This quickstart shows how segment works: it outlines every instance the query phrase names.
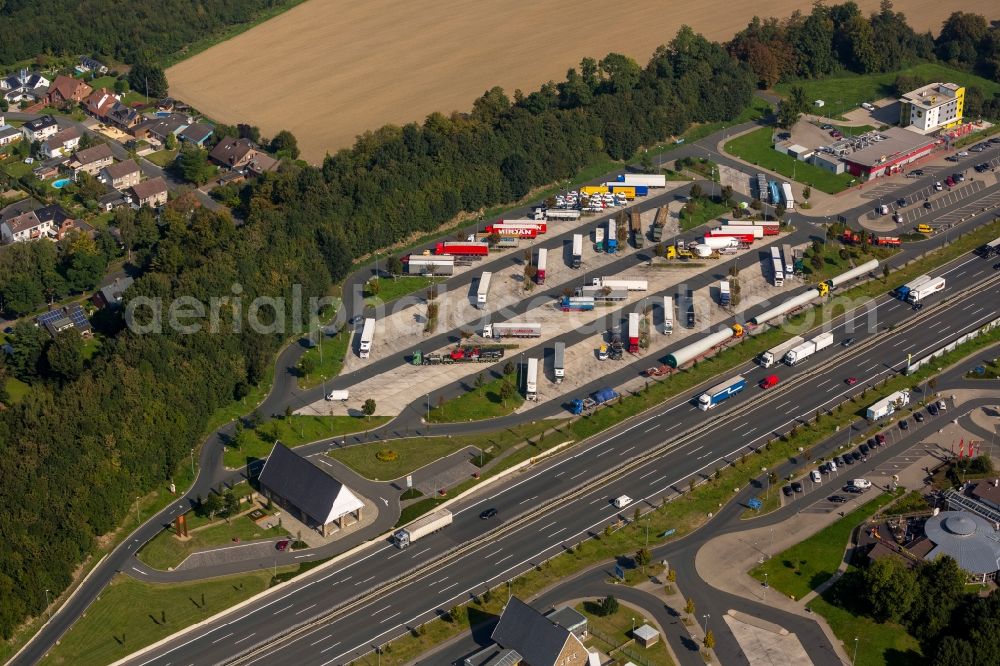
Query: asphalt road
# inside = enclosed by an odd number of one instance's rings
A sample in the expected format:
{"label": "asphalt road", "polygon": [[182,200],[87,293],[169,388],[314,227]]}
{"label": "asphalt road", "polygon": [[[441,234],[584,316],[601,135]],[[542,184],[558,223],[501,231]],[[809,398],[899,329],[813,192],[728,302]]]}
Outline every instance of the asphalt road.
{"label": "asphalt road", "polygon": [[[235,483],[243,479],[243,472],[228,472],[222,465],[223,444],[233,431],[231,423],[210,436],[202,446],[199,455],[200,470],[198,479],[186,495],[151,518],[136,530],[98,565],[80,587],[33,639],[12,664],[35,663],[87,608],[118,571],[133,572],[135,552],[178,515],[191,509],[197,496],[203,496],[226,483]],[[289,346],[278,357],[272,391],[258,409],[261,414],[281,414],[288,405],[296,408],[321,399],[323,388],[302,391],[297,387],[293,370],[305,348],[299,341]],[[362,285],[375,272],[373,265],[358,270],[344,282],[344,306],[339,311],[334,326],[343,325],[348,317],[363,312]],[[400,357],[375,362],[358,371],[327,382],[326,389],[346,388],[363,379],[389,371],[400,362]],[[473,432],[478,430],[502,428],[519,420],[517,414],[485,424],[455,424],[451,426],[434,426],[434,434]],[[699,142],[682,147],[666,156],[672,159],[692,155],[702,156],[708,148],[712,153],[721,133],[717,133]],[[894,265],[915,253],[926,251],[940,244],[942,239],[931,239],[908,247],[890,263]],[[800,229],[795,233],[808,235],[811,230],[818,234],[821,228],[817,222],[798,216],[793,221]],[[613,384],[618,380],[634,376],[638,369],[626,366],[601,381],[600,385]],[[626,270],[640,260],[634,257],[627,257],[601,271],[608,274]],[[421,341],[422,348],[442,346],[457,336],[456,332]],[[927,187],[934,177],[927,177],[899,190],[900,197]],[[573,234],[568,232],[544,239],[540,247],[557,248]],[[562,409],[557,400],[550,405],[532,412],[527,418],[537,419]],[[678,193],[673,192],[645,200],[642,209],[663,204]],[[715,161],[740,169],[742,164],[723,156],[712,154]],[[419,418],[420,398],[409,409],[409,419]],[[495,317],[493,321],[502,321],[517,314],[517,308]],[[372,435],[378,437],[395,429],[399,424],[395,422]],[[863,205],[844,213],[849,217],[862,214],[867,207]],[[458,289],[473,276],[466,275],[455,279]],[[712,280],[711,275],[702,275],[696,284],[706,284]],[[726,133],[734,133],[753,124],[726,129]],[[966,159],[967,166],[981,160],[978,155]],[[317,449],[331,446],[328,440],[312,446]],[[557,339],[571,342],[575,334],[568,334]],[[527,209],[511,211],[510,216],[521,216]],[[599,384],[581,388],[581,392],[595,390]],[[497,267],[511,259],[496,259]],[[460,388],[457,383],[450,390],[456,395]],[[621,318],[622,310],[610,315]],[[650,365],[648,359],[640,363]]]}
{"label": "asphalt road", "polygon": [[[949,304],[919,312],[919,326],[899,326],[915,314],[911,308],[887,296],[876,300],[879,328],[897,326],[875,339],[866,329],[849,333],[860,341],[853,348],[832,347],[799,366],[768,369],[783,379],[777,390],[765,392],[750,388],[707,415],[692,406],[693,394],[669,401],[653,412],[616,428],[571,455],[555,457],[508,483],[456,507],[454,525],[401,551],[383,542],[320,573],[296,580],[282,591],[200,629],[149,656],[132,660],[136,664],[179,664],[223,661],[241,650],[301,623],[313,612],[349,600],[377,582],[409,573],[413,576],[391,592],[366,599],[338,617],[299,634],[292,640],[262,650],[245,663],[346,663],[488,586],[503,582],[614,521],[618,513],[609,500],[624,493],[643,503],[684,492],[688,478],[705,478],[721,466],[788,429],[795,420],[805,418],[900,371],[908,352],[917,357],[996,316],[995,304],[1000,298],[1000,283],[970,293],[969,286],[994,274],[990,263],[967,254],[939,273],[947,275]],[[686,432],[693,432],[671,442],[669,450],[604,485],[587,483],[596,474]],[[477,518],[481,510],[494,506],[505,521],[576,488],[581,489],[570,500],[510,528]],[[476,542],[457,559],[442,566],[428,563],[437,554]],[[765,372],[749,364],[738,370],[755,383]],[[838,342],[845,337],[843,320],[834,329]],[[498,530],[482,543],[474,541],[492,529]],[[850,387],[843,380],[850,375],[861,379]],[[829,362],[834,369],[818,372],[816,367]]]}

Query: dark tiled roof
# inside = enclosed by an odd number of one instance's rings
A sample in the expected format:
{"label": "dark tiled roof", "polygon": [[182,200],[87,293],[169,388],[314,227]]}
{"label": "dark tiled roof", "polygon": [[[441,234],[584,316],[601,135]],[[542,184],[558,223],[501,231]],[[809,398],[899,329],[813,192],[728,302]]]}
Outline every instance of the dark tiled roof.
{"label": "dark tiled roof", "polygon": [[183,140],[199,143],[203,141],[214,132],[214,126],[203,123],[194,123],[185,128],[178,136]]}
{"label": "dark tiled roof", "polygon": [[41,222],[52,221],[57,227],[67,220],[73,220],[66,211],[57,204],[53,204],[35,210],[34,213]]}
{"label": "dark tiled roof", "polygon": [[139,201],[145,200],[168,190],[167,185],[162,177],[155,177],[155,178],[141,182],[133,186],[132,189]]}
{"label": "dark tiled roof", "polygon": [[337,517],[332,515],[336,503],[355,498],[340,482],[304,458],[295,453],[279,442],[275,445],[267,459],[259,477],[259,483],[286,499],[312,518],[324,524]]}
{"label": "dark tiled roof", "polygon": [[554,666],[559,655],[572,635],[568,630],[554,623],[533,608],[516,597],[512,597],[503,611],[492,635],[492,639],[503,647],[515,650],[522,655],[524,661],[532,666]]}
{"label": "dark tiled roof", "polygon": [[57,121],[50,115],[45,115],[39,118],[25,122],[23,126],[32,132],[37,132],[50,127],[57,125]]}
{"label": "dark tiled roof", "polygon": [[236,139],[229,137],[224,137],[213,149],[210,154],[211,158],[222,164],[231,166],[237,163],[254,149],[251,143],[248,139]]}
{"label": "dark tiled roof", "polygon": [[133,159],[128,159],[128,160],[110,165],[104,169],[109,178],[116,180],[128,175],[140,171],[139,167]]}
{"label": "dark tiled roof", "polygon": [[112,151],[110,145],[102,143],[92,147],[78,151],[74,155],[74,159],[82,165],[90,164],[102,160],[108,159],[112,157]]}

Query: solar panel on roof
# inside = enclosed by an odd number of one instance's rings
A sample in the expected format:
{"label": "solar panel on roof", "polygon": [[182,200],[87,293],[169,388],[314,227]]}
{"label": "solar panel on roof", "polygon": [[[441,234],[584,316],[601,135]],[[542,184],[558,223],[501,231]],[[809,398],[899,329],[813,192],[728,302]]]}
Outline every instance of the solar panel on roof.
{"label": "solar panel on roof", "polygon": [[36,319],[37,323],[43,326],[61,318],[64,317],[64,313],[60,310],[53,310],[39,315]]}
{"label": "solar panel on roof", "polygon": [[89,327],[89,323],[83,310],[79,305],[73,305],[68,308],[67,315],[75,327],[80,328],[85,328]]}

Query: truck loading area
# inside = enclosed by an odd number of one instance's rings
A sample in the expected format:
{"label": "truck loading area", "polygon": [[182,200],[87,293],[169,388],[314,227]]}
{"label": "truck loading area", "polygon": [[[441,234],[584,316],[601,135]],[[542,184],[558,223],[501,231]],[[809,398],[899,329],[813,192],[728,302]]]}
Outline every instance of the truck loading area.
{"label": "truck loading area", "polygon": [[[638,375],[648,365],[658,365],[664,349],[689,337],[704,335],[706,328],[730,317],[732,313],[718,305],[718,281],[694,292],[696,327],[687,328],[687,300],[683,291],[677,295],[675,287],[708,270],[721,277],[729,263],[711,259],[688,263],[656,259],[651,266],[641,265],[629,270],[629,276],[648,280],[649,291],[629,293],[626,300],[586,312],[563,312],[557,306],[557,299],[538,291],[537,304],[514,320],[542,323],[541,338],[497,340],[506,347],[504,362],[526,363],[528,358],[540,359],[536,401],[529,401],[519,409],[526,410],[595,380],[624,363],[646,358],[637,366],[637,386],[641,387],[647,379]],[[423,322],[414,316],[426,310],[420,306],[383,319],[371,356],[377,358],[379,354],[399,355],[399,364],[388,383],[384,376],[368,379],[351,387],[351,399],[345,403],[320,401],[299,409],[299,414],[359,414],[362,403],[370,397],[377,402],[379,415],[397,415],[421,393],[426,395],[491,368],[496,364],[464,363],[412,366],[402,352],[413,345],[414,336],[422,336]],[[641,312],[643,302],[654,305],[643,332],[648,335],[649,346],[635,355],[626,353],[622,361],[596,359],[599,344],[609,341],[608,327],[618,326],[626,348],[627,319],[604,321],[608,314],[630,305]],[[738,311],[800,286],[799,280],[787,280],[781,289],[771,286],[768,246],[758,245],[728,256],[727,260],[750,253],[759,254],[758,269],[745,268],[740,273],[742,299]],[[490,309],[515,304],[526,297],[521,282],[524,266],[519,262],[509,270],[494,273]],[[470,304],[468,291],[450,294],[461,323],[443,324],[445,330],[461,325],[477,333],[466,342],[470,345],[496,344],[480,337],[483,322],[490,320]],[[589,329],[594,332],[578,344],[567,345],[565,352],[565,378],[559,386],[555,383],[552,340],[572,330]],[[550,262],[551,281],[547,280],[546,293],[561,293],[563,284],[577,286],[583,283],[585,272]],[[670,336],[662,334],[662,292],[668,290],[675,296],[674,333]],[[424,354],[450,351],[454,346],[443,349],[421,349]],[[778,243],[784,236],[770,237]],[[599,270],[585,275],[599,275]]]}

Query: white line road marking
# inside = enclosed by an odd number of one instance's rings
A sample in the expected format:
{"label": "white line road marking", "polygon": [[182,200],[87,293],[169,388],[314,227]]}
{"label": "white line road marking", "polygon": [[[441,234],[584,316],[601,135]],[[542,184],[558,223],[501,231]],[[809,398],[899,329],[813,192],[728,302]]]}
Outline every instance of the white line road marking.
{"label": "white line road marking", "polygon": [[645,479],[647,477],[652,475],[653,474],[657,473],[658,470],[653,470],[639,477],[638,476],[639,480]]}
{"label": "white line road marking", "polygon": [[547,535],[546,539],[547,538],[551,538],[565,531],[568,528],[563,528],[551,534]]}
{"label": "white line road marking", "polygon": [[317,605],[315,603],[295,613],[296,616],[301,614],[309,610]]}
{"label": "white line road marking", "polygon": [[295,556],[295,559],[299,559],[307,557],[309,557],[311,556],[307,554],[305,555],[299,555]]}
{"label": "white line road marking", "polygon": [[776,410],[786,405],[791,404],[792,400],[788,400],[775,407]]}
{"label": "white line road marking", "polygon": [[416,557],[431,550],[431,549],[432,548],[428,547],[424,549],[413,554],[412,557]]}
{"label": "white line road marking", "polygon": [[657,429],[659,426],[657,425],[655,425],[643,431],[645,433],[647,433]]}
{"label": "white line road marking", "polygon": [[342,641],[338,641],[338,642],[322,650],[321,649],[321,654],[326,652],[340,645]]}
{"label": "white line road marking", "polygon": [[651,481],[649,485],[654,485],[659,482],[665,479],[667,475],[664,475],[652,481]]}
{"label": "white line road marking", "polygon": [[600,453],[599,453],[594,457],[599,457],[611,452],[611,449],[606,449]]}
{"label": "white line road marking", "polygon": [[256,633],[255,631],[247,636],[234,642],[234,644],[238,644],[249,639],[254,636]]}
{"label": "white line road marking", "polygon": [[537,496],[533,496],[533,497],[528,498],[518,503],[520,505],[534,500],[537,499]]}
{"label": "white line road marking", "polygon": [[[332,635],[328,635],[310,644],[311,647],[316,645],[320,643],[333,637]],[[336,644],[335,645],[339,644],[339,642]]]}
{"label": "white line road marking", "polygon": [[355,583],[355,586],[357,586],[372,580],[377,576],[374,575],[364,580]]}
{"label": "white line road marking", "polygon": [[606,501],[606,498],[604,497],[597,497],[597,498],[590,502],[589,504],[593,504],[602,501]]}
{"label": "white line road marking", "polygon": [[587,471],[585,470],[571,477],[570,476],[570,480],[573,480],[587,473]]}
{"label": "white line road marking", "polygon": [[637,447],[633,446],[631,447],[630,447],[621,452],[621,454],[624,454],[636,448]]}
{"label": "white line road marking", "polygon": [[704,445],[702,445],[688,452],[688,455],[692,454],[704,448]]}
{"label": "white line road marking", "polygon": [[271,614],[276,615],[285,611],[291,608],[294,604],[289,604],[289,605],[281,609],[277,610]]}
{"label": "white line road marking", "polygon": [[441,579],[428,584],[428,587],[432,588],[437,585],[447,580],[448,579],[447,575],[446,577],[442,578]]}
{"label": "white line road marking", "polygon": [[493,564],[498,565],[514,556],[514,554],[511,554]]}
{"label": "white line road marking", "polygon": [[447,587],[441,589],[440,592],[444,592],[458,585],[459,583],[457,582]]}
{"label": "white line road marking", "polygon": [[223,636],[213,641],[212,640],[212,644],[215,644],[227,638],[232,636],[236,632],[230,632],[230,633]]}
{"label": "white line road marking", "polygon": [[559,521],[552,521],[552,522],[545,525],[539,528],[538,527],[539,531],[546,529],[556,524]]}
{"label": "white line road marking", "polygon": [[389,616],[388,616],[379,622],[380,624],[384,624],[386,622],[399,615],[401,614],[398,610],[397,612]]}
{"label": "white line road marking", "polygon": [[133,566],[132,569],[142,575],[148,575],[147,573]]}
{"label": "white line road marking", "polygon": [[502,547],[495,550],[490,553],[483,556],[485,558],[489,558],[497,554],[503,550],[503,548]]}
{"label": "white line road marking", "polygon": [[390,605],[388,605],[378,610],[371,612],[371,616],[384,611],[388,610],[393,607]]}

